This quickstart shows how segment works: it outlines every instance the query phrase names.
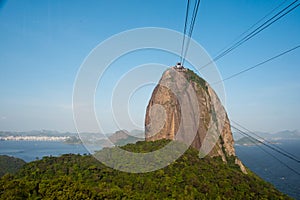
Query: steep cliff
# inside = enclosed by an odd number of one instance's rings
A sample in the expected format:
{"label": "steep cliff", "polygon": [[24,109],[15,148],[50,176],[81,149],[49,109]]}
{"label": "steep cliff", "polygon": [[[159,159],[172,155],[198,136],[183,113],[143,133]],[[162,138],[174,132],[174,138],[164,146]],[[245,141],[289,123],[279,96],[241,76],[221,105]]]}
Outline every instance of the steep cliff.
{"label": "steep cliff", "polygon": [[[235,156],[234,141],[230,127],[230,123],[226,112],[214,90],[210,87],[208,83],[189,69],[172,67],[164,72],[158,84],[155,88],[153,92],[146,111],[145,124],[145,133],[146,141],[153,141],[163,139],[178,140],[186,143],[199,150],[202,157],[207,155],[211,157],[220,156],[224,162],[227,162],[227,158],[231,156]],[[236,163],[241,166],[242,171],[246,173],[244,167],[240,161],[236,158]]]}

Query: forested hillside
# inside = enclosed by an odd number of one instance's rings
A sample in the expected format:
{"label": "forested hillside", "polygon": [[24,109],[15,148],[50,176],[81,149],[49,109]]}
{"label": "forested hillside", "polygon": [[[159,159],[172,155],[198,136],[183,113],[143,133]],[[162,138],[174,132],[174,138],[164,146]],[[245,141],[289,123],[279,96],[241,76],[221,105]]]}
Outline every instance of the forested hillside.
{"label": "forested hillside", "polygon": [[5,155],[0,155],[0,177],[4,175],[6,173],[14,173],[18,171],[25,163],[25,161],[21,159],[12,157]]}
{"label": "forested hillside", "polygon": [[[65,155],[58,157],[45,157],[41,160],[28,163],[15,175],[6,174],[0,180],[0,199],[111,199],[288,199],[288,197],[281,193],[268,183],[264,181],[249,171],[248,174],[244,174],[240,171],[239,167],[234,164],[234,158],[229,158],[227,164],[222,161],[220,157],[216,158],[206,158],[200,159],[196,150],[191,148],[174,163],[162,169],[152,172],[139,174],[127,173],[108,168],[99,162],[91,155]],[[139,142],[124,146],[125,149],[136,152],[148,152],[162,147],[169,141],[165,140],[160,140],[153,142]]]}

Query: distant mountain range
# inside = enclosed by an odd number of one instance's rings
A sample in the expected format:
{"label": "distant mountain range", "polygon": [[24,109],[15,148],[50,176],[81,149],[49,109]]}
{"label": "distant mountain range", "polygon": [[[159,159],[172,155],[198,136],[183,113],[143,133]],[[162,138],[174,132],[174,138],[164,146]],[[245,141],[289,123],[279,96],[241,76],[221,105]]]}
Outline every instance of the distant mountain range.
{"label": "distant mountain range", "polygon": [[104,134],[98,133],[81,133],[79,138],[78,134],[69,132],[63,132],[48,130],[43,130],[39,131],[33,130],[35,131],[20,132],[0,131],[0,140],[16,140],[39,141],[62,141],[69,144],[78,144],[82,143],[82,139],[86,143],[100,145],[104,147],[107,146],[112,146],[112,143],[119,146],[124,145],[130,143],[134,143],[138,141],[144,140],[144,131],[140,130],[133,130],[130,132],[123,130],[116,131],[115,133]]}
{"label": "distant mountain range", "polygon": [[[33,131],[16,132],[10,131],[0,131],[0,140],[33,140],[46,141],[62,141],[71,144],[78,144],[82,142],[77,133],[67,132],[62,132],[50,130],[35,130]],[[85,142],[98,145],[105,146],[111,146],[112,143],[119,146],[138,141],[144,140],[144,131],[140,130],[133,130],[129,132],[125,130],[120,130],[113,133],[106,134],[96,133],[82,133],[81,136]],[[267,140],[271,142],[277,143],[283,140],[300,140],[300,131],[296,130],[291,131],[289,130],[285,130],[274,133],[259,132],[255,132],[260,138],[250,133],[249,134],[254,137],[260,140],[260,141]],[[255,142],[248,137],[242,135],[234,131],[233,135],[235,140],[235,144],[242,145],[252,145],[257,144],[260,142]]]}
{"label": "distant mountain range", "polygon": [[73,136],[77,135],[77,133],[65,132],[61,132],[53,130],[33,130],[31,131],[0,131],[0,137],[15,136],[46,136],[50,137],[52,136],[57,137],[61,136],[65,137],[68,136]]}
{"label": "distant mountain range", "polygon": [[[256,135],[249,133],[248,134],[255,138],[259,140],[258,142],[254,140],[247,136],[244,136],[238,133],[233,133],[235,140],[235,144],[248,146],[255,145],[260,143],[259,141],[265,141],[266,140],[270,142],[276,143],[280,143],[281,141],[288,140],[300,140],[300,131],[296,130],[292,131],[288,130],[278,132],[274,133],[259,132],[255,132]],[[259,137],[255,136],[258,135]]]}

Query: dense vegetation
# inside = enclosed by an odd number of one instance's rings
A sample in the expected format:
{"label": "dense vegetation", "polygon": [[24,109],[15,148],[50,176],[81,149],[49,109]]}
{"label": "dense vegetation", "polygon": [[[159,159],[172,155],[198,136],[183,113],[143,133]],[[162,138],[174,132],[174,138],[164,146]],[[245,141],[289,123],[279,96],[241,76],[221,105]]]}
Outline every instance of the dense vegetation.
{"label": "dense vegetation", "polygon": [[196,83],[206,91],[207,91],[206,81],[199,76],[193,71],[189,69],[188,68],[185,74],[187,78],[188,81],[194,82]]}
{"label": "dense vegetation", "polygon": [[21,159],[8,156],[4,155],[0,155],[0,177],[7,173],[11,173],[12,174],[18,171],[26,162]]}
{"label": "dense vegetation", "polygon": [[[223,163],[220,158],[207,158],[199,159],[198,152],[191,148],[174,163],[162,169],[152,172],[139,174],[127,173],[118,171],[105,166],[89,155],[65,155],[58,157],[45,157],[41,160],[28,163],[15,175],[7,174],[0,179],[0,199],[288,199],[288,197],[279,192],[271,185],[267,183],[249,171],[248,175],[243,174],[233,162],[234,159],[230,159],[228,164]],[[161,140],[153,142],[139,142],[125,146],[122,148],[135,152],[150,152],[163,146],[170,141]]]}

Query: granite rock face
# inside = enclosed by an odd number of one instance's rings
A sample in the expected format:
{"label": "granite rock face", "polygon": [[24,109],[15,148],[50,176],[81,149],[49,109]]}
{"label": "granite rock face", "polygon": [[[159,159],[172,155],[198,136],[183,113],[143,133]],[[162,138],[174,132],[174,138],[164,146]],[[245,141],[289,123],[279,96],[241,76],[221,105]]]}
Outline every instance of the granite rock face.
{"label": "granite rock face", "polygon": [[[229,156],[235,156],[234,141],[230,127],[230,123],[226,112],[214,90],[210,87],[208,83],[192,71],[188,69],[172,67],[164,72],[158,84],[155,88],[153,92],[146,111],[145,124],[145,137],[147,141],[152,141],[162,139],[178,140],[186,143],[199,150],[199,155],[203,157],[207,155],[212,157],[221,156],[222,160],[226,163]],[[237,158],[236,163],[244,169],[241,162]],[[246,170],[241,170],[245,172]]]}

